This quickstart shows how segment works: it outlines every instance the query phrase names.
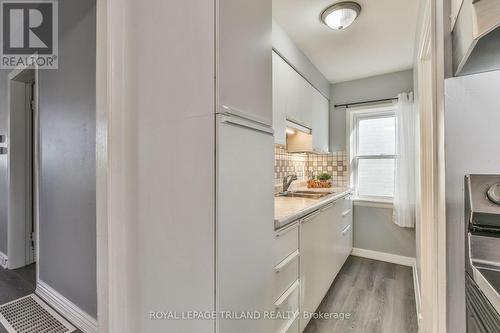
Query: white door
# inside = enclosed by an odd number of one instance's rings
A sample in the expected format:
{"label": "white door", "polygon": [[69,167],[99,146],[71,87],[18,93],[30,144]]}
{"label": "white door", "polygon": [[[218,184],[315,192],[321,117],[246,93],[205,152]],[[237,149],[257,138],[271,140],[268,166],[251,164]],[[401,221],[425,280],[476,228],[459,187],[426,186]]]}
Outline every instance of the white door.
{"label": "white door", "polygon": [[35,115],[33,106],[35,71],[31,69],[20,70],[9,72],[9,117],[8,146],[7,150],[9,191],[8,198],[8,226],[7,231],[8,245],[8,269],[15,269],[33,263],[35,259],[35,245],[34,240],[35,220],[37,211],[34,207],[36,199],[35,155]]}

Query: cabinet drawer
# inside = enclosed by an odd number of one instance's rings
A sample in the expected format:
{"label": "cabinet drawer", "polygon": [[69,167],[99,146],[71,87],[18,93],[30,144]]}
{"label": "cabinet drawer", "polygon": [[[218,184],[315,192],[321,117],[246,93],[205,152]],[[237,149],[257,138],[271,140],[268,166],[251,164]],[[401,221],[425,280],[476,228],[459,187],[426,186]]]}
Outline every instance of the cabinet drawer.
{"label": "cabinet drawer", "polygon": [[278,298],[275,303],[275,310],[278,315],[277,319],[275,319],[275,332],[288,332],[288,328],[290,325],[290,321],[294,319],[297,315],[299,310],[299,287],[300,283],[297,279],[285,292],[285,293]]}
{"label": "cabinet drawer", "polygon": [[341,221],[340,221],[342,228],[343,229],[348,226],[352,222],[353,214],[352,199],[351,201],[350,196],[348,196],[341,199],[340,198],[339,206],[339,210]]}
{"label": "cabinet drawer", "polygon": [[298,279],[299,275],[299,251],[297,250],[293,252],[277,265],[275,266],[274,287],[274,300],[276,300],[287,291],[288,288]]}
{"label": "cabinet drawer", "polygon": [[350,254],[350,253],[352,249],[353,235],[352,224],[349,224],[345,227],[344,227],[341,233],[341,242],[342,250],[341,248],[342,261],[342,265]]}
{"label": "cabinet drawer", "polygon": [[298,250],[298,236],[299,238],[298,227],[299,226],[298,222],[293,225],[277,232],[275,235],[274,249],[273,254],[274,264],[277,265],[280,263],[291,254],[297,250]]}
{"label": "cabinet drawer", "polygon": [[282,327],[276,332],[279,333],[299,333],[299,314],[298,311],[295,317],[291,319]]}

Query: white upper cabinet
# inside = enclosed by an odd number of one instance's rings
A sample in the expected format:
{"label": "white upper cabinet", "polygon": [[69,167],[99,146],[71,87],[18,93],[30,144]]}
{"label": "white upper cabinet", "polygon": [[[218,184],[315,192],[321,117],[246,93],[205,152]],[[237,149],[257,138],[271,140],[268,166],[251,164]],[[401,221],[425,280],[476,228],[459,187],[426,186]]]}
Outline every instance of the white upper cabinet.
{"label": "white upper cabinet", "polygon": [[329,152],[329,101],[280,56],[273,51],[273,126],[275,134],[275,143],[280,144],[286,144],[286,136],[285,132],[287,119],[298,123],[304,126],[312,129],[313,137],[313,147],[315,151],[322,152]]}
{"label": "white upper cabinet", "polygon": [[288,106],[286,112],[286,116],[287,118],[303,124],[305,125],[302,118],[301,106],[303,98],[300,95],[302,91],[303,78],[289,65],[283,60],[286,66],[284,89],[286,90],[286,94],[288,98]]}
{"label": "white upper cabinet", "polygon": [[313,88],[312,106],[311,111],[312,116],[313,144],[313,149],[318,152],[329,152],[329,102],[320,92]]}
{"label": "white upper cabinet", "polygon": [[287,104],[289,98],[287,94],[286,83],[286,73],[288,65],[283,60],[280,56],[274,52],[272,53],[273,65],[273,124],[275,140],[275,143],[280,144],[286,144],[286,132],[285,134],[286,122]]}
{"label": "white upper cabinet", "polygon": [[451,24],[452,30],[456,21],[461,7],[464,0],[451,0],[451,18],[450,16],[451,22]]}
{"label": "white upper cabinet", "polygon": [[229,111],[268,125],[272,125],[272,52],[272,2],[268,0],[254,0],[250,1],[236,0],[218,0],[218,11],[217,22],[218,26],[217,45],[217,67],[218,103],[219,107],[227,107],[216,112]]}

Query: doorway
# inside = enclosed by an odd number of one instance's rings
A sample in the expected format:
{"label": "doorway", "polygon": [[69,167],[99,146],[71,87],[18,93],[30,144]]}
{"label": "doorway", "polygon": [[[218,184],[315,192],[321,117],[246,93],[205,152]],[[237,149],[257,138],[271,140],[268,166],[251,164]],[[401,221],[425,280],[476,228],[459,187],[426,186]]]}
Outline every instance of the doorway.
{"label": "doorway", "polygon": [[8,76],[9,115],[8,130],[8,185],[9,189],[8,208],[8,252],[7,269],[15,269],[34,264],[37,260],[37,244],[36,240],[38,222],[38,118],[37,105],[38,87],[37,82],[38,74],[36,69],[30,68],[14,69]]}

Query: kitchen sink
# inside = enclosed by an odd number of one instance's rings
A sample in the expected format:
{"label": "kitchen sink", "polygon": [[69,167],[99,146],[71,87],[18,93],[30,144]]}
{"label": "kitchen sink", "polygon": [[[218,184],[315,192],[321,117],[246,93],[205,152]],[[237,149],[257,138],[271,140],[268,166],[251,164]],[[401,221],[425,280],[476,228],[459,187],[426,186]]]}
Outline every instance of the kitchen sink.
{"label": "kitchen sink", "polygon": [[275,195],[278,197],[293,197],[302,198],[319,199],[326,196],[331,194],[335,192],[326,192],[306,191],[296,191],[292,192],[281,192]]}

